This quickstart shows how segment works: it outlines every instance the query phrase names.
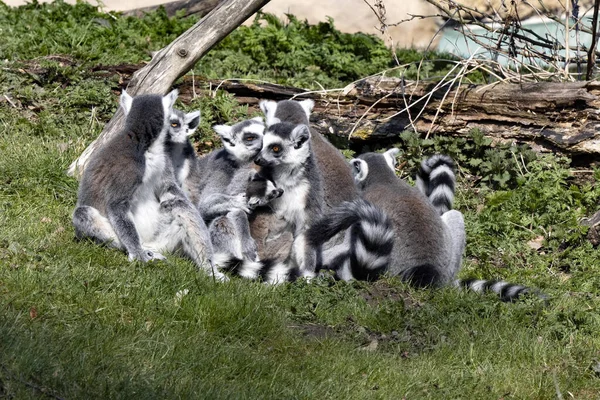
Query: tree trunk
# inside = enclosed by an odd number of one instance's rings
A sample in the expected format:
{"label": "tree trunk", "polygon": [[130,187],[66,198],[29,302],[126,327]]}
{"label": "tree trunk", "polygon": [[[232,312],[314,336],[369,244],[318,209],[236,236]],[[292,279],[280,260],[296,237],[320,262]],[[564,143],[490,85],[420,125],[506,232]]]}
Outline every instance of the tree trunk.
{"label": "tree trunk", "polygon": [[[200,58],[222,39],[257,11],[269,2],[269,0],[225,0],[206,16],[171,43],[154,55],[150,63],[134,73],[127,89],[131,95],[147,94],[148,93],[163,94],[167,93],[175,81],[191,69]],[[122,128],[124,117],[120,107],[116,113],[97,139],[84,151],[80,157],[71,164],[68,171],[69,175],[80,176],[94,149],[103,144]]]}

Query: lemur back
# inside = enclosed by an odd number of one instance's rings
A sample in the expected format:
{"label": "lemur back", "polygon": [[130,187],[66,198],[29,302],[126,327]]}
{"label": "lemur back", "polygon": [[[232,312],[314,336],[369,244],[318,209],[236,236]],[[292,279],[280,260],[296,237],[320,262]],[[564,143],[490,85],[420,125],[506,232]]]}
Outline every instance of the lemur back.
{"label": "lemur back", "polygon": [[[382,272],[398,276],[418,286],[439,286],[453,280],[456,273],[452,255],[453,245],[452,238],[445,224],[425,196],[416,189],[396,177],[394,170],[396,150],[391,150],[383,154],[367,153],[352,161],[356,181],[362,193],[364,204],[359,202],[345,203],[312,227],[308,234],[310,241],[317,244],[340,230],[351,226],[343,244],[339,246],[336,252],[338,265],[332,265],[341,279],[376,279]],[[366,213],[368,209],[370,217],[354,220],[348,217],[356,214],[360,211]]]}
{"label": "lemur back", "polygon": [[446,226],[434,208],[425,196],[415,188],[398,178],[390,167],[384,155],[372,153],[360,155],[359,160],[361,170],[367,169],[368,173],[359,181],[359,185],[362,189],[364,199],[371,202],[383,210],[393,222],[394,228],[394,246],[391,263],[388,268],[388,272],[392,275],[397,275],[414,282],[417,286],[442,285],[453,280],[457,271],[449,265],[452,258],[452,238]]}

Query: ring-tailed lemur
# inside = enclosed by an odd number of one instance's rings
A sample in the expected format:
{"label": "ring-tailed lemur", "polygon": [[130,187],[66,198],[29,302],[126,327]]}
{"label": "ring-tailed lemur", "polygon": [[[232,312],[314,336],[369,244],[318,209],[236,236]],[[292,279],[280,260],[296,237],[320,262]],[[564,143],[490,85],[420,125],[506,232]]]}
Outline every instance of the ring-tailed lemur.
{"label": "ring-tailed lemur", "polygon": [[[351,200],[361,197],[354,183],[352,171],[342,153],[317,131],[311,129],[311,146],[318,166],[323,175],[322,182],[324,196],[323,209],[326,213],[330,208],[337,206],[342,202]],[[267,127],[278,122],[286,122],[297,125],[302,124],[309,126],[309,118],[315,103],[311,99],[301,101],[285,100],[277,102],[264,100],[260,102],[260,107],[265,116],[265,123]]]}
{"label": "ring-tailed lemur", "polygon": [[[350,168],[341,152],[328,142],[319,132],[311,130],[311,148],[322,176],[323,196],[323,211],[326,212],[343,201],[358,198],[360,194],[355,186]],[[270,210],[264,209],[253,214],[251,220],[251,231],[258,245],[261,258],[272,258],[281,260],[289,254],[293,240],[291,233],[284,230],[285,226],[280,219],[274,217]],[[260,101],[260,107],[265,116],[267,126],[280,122],[285,122],[297,125],[303,124],[308,126],[310,114],[314,105],[312,100],[295,101],[291,100],[277,101]],[[343,235],[338,235],[327,243],[325,247],[330,247],[343,240]]]}
{"label": "ring-tailed lemur", "polygon": [[[456,210],[449,210],[438,217],[440,208],[435,207],[436,202],[423,197],[422,193],[395,176],[395,159],[396,149],[391,149],[383,154],[367,153],[351,161],[357,182],[367,199],[380,208],[393,222],[394,242],[390,266],[382,270],[375,270],[375,277],[382,272],[388,272],[393,275],[397,275],[417,286],[436,286],[447,285],[460,286],[478,292],[491,291],[499,294],[503,301],[512,301],[522,294],[532,291],[544,299],[545,295],[524,286],[502,282],[479,280],[456,280],[455,276],[460,269],[466,240],[463,215]],[[343,279],[353,278],[364,279],[364,269],[371,271],[373,264],[381,265],[375,261],[370,265],[368,261],[378,259],[370,256],[364,249],[376,249],[371,245],[362,245],[366,241],[359,235],[346,253],[338,251],[338,261],[343,267],[336,273]],[[434,156],[423,163],[435,170],[435,165],[444,165],[438,176],[445,174],[445,179],[429,180],[429,193],[442,193],[444,198],[443,204],[450,204],[454,196],[454,173],[452,169],[452,160],[446,156]],[[335,229],[336,220],[338,225],[342,219],[340,214],[347,213],[350,207],[339,207],[334,213],[315,225],[308,234],[311,239],[331,235],[323,229]],[[436,182],[441,186],[446,186],[443,191],[436,189]]]}
{"label": "ring-tailed lemur", "polygon": [[[337,274],[341,279],[363,278],[373,279],[383,272],[398,276],[418,287],[429,286],[440,286],[453,281],[461,263],[453,254],[458,253],[462,258],[462,249],[464,245],[464,227],[462,216],[458,211],[452,210],[447,217],[449,225],[441,218],[427,199],[419,191],[402,180],[397,178],[394,171],[396,148],[383,154],[367,153],[351,161],[357,184],[361,190],[364,198],[382,211],[391,221],[391,230],[380,229],[374,230],[367,225],[361,229],[355,225],[350,232],[369,232],[382,238],[393,237],[391,253],[387,247],[384,254],[388,253],[390,262],[386,266],[379,250],[366,242],[362,234],[353,234],[347,257],[337,269]],[[312,243],[317,244],[338,230],[346,229],[349,224],[340,222],[351,207],[343,204],[328,217],[314,225],[309,233]]]}
{"label": "ring-tailed lemur", "polygon": [[[225,215],[220,216],[211,221],[209,229],[214,250],[214,259],[215,265],[222,266],[230,265],[234,262],[250,261],[254,262],[258,261],[256,245],[253,239],[251,238],[247,215],[243,210],[238,209],[229,212]],[[251,179],[247,186],[246,193],[248,200],[248,204],[251,209],[265,206],[274,199],[280,197],[284,190],[275,187],[273,183],[263,177],[259,174],[255,174]]]}
{"label": "ring-tailed lemur", "polygon": [[[199,112],[187,114],[174,110],[170,120],[170,128],[168,137],[172,143],[169,147],[172,160],[180,183],[189,197],[198,208],[214,237],[213,228],[222,227],[225,232],[225,227],[234,224],[236,236],[228,236],[234,249],[241,248],[244,259],[257,260],[257,246],[250,234],[247,213],[264,201],[264,198],[249,198],[247,192],[252,192],[253,181],[258,179],[252,165],[253,159],[261,149],[264,126],[260,117],[238,123],[232,126],[218,125],[214,127],[224,143],[224,147],[216,150],[203,157],[198,158],[188,138],[194,131],[198,123]],[[218,259],[223,258],[222,246],[215,250]],[[229,218],[226,225],[224,218]]]}
{"label": "ring-tailed lemur", "polygon": [[186,114],[174,108],[169,118],[169,127],[166,139],[166,149],[172,162],[175,176],[177,180],[182,187],[186,192],[186,187],[185,183],[190,173],[196,169],[197,160],[197,156],[193,146],[189,139],[195,132],[199,125],[200,119],[200,111],[195,111]]}
{"label": "ring-tailed lemur", "polygon": [[252,162],[261,149],[264,130],[264,125],[260,116],[231,125],[217,125],[213,127],[222,140],[224,147],[216,150],[198,159],[197,175],[190,178],[190,192],[197,193],[198,201],[197,206],[205,219],[209,221],[234,209],[242,209],[249,212],[246,195],[246,187],[250,179],[255,173]]}
{"label": "ring-tailed lemur", "polygon": [[291,231],[293,238],[291,259],[301,271],[315,272],[317,265],[317,250],[306,243],[305,233],[309,226],[321,216],[323,197],[321,182],[322,177],[311,149],[310,139],[311,135],[310,129],[305,125],[297,125],[285,122],[281,122],[268,127],[263,138],[263,145],[260,153],[255,159],[255,163],[260,166],[260,173],[274,183],[276,187],[283,190],[282,196],[272,201],[270,205],[275,218],[284,222],[285,230]]}
{"label": "ring-tailed lemur", "polygon": [[189,201],[176,182],[171,163],[165,149],[165,142],[169,126],[169,119],[177,94],[176,90],[165,96],[145,95],[133,98],[123,91],[119,102],[126,116],[125,128],[93,154],[81,180],[76,208],[72,216],[77,238],[86,237],[127,251],[130,260],[138,259],[145,262],[155,259],[165,259],[159,252],[181,250],[195,262],[198,267],[212,273],[215,278],[226,279],[224,275],[212,267],[212,248],[207,228],[199,213]]}

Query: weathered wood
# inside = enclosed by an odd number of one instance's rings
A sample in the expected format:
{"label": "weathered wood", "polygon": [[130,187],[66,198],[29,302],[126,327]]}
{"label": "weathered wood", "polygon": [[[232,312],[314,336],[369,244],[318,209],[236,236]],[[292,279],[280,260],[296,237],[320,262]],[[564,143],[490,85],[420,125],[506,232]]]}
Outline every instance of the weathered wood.
{"label": "weathered wood", "polygon": [[[150,63],[135,72],[127,88],[128,92],[132,95],[148,93],[164,94],[168,92],[175,81],[189,71],[199,59],[215,45],[248,18],[266,4],[270,0],[224,0],[205,17],[164,48],[155,54]],[[122,127],[124,118],[120,108],[100,135],[69,168],[68,173],[78,177],[82,172],[94,149],[100,146]]]}
{"label": "weathered wood", "polygon": [[140,17],[147,13],[155,11],[160,7],[164,7],[167,15],[172,18],[177,12],[182,10],[184,11],[183,15],[186,16],[195,15],[204,16],[217,6],[222,0],[182,0],[154,6],[144,7],[126,11],[123,15]]}
{"label": "weathered wood", "polygon": [[[237,81],[206,81],[200,86],[216,88],[235,94],[242,104],[254,105],[261,99],[312,98],[316,101],[315,114],[312,121],[321,132],[349,138],[353,141],[393,139],[403,130],[415,128],[419,133],[441,135],[469,136],[473,129],[479,129],[487,136],[497,140],[526,142],[541,150],[559,151],[566,154],[585,154],[600,159],[600,84],[595,82],[500,84],[483,86],[467,85],[456,88],[444,87],[435,89],[433,85],[424,85],[392,78],[368,78],[337,92],[313,93],[300,89],[271,84],[262,84]],[[185,80],[180,89],[184,98],[191,95],[190,83]],[[196,78],[196,91],[200,89]],[[413,105],[406,111],[408,103]]]}

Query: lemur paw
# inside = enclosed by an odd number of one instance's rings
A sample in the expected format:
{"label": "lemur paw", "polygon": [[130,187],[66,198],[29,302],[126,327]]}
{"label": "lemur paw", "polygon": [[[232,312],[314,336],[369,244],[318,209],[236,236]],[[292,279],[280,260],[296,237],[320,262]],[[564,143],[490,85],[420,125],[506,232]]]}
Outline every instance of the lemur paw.
{"label": "lemur paw", "polygon": [[250,214],[251,210],[248,204],[248,200],[246,195],[245,193],[241,193],[233,197],[232,202],[232,208],[235,209],[239,209],[245,212]]}
{"label": "lemur paw", "polygon": [[229,281],[229,277],[222,273],[218,271],[214,271],[214,274],[212,274],[214,278],[217,282],[227,282]]}
{"label": "lemur paw", "polygon": [[159,253],[151,250],[143,250],[137,254],[129,254],[129,261],[139,260],[143,262],[147,262],[157,260],[164,260],[167,258],[166,257]]}

